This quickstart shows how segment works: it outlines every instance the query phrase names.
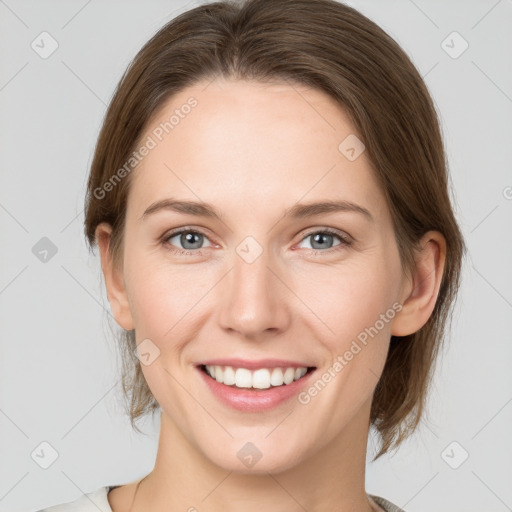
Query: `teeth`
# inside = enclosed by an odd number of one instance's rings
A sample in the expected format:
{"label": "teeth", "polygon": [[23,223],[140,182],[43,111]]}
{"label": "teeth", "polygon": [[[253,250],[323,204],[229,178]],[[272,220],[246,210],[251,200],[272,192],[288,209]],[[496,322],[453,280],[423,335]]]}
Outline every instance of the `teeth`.
{"label": "teeth", "polygon": [[242,368],[238,368],[235,373],[235,386],[241,388],[248,388],[252,387],[252,376],[250,370]]}
{"label": "teeth", "polygon": [[258,369],[253,373],[252,378],[252,387],[259,389],[265,389],[270,388],[271,384],[270,379],[270,371],[267,369]]}
{"label": "teeth", "polygon": [[285,372],[284,373],[284,378],[283,376],[284,383],[288,385],[289,384],[292,382],[293,382],[295,374],[295,369],[293,368],[287,368]]}
{"label": "teeth", "polygon": [[223,375],[223,383],[227,385],[234,385],[236,382],[236,378],[235,373],[232,367],[225,367]]}
{"label": "teeth", "polygon": [[274,368],[272,372],[270,380],[270,384],[273,386],[279,386],[283,384],[283,373],[281,369],[279,368]]}
{"label": "teeth", "polygon": [[302,367],[296,368],[292,367],[282,368],[277,367],[271,369],[263,368],[253,371],[243,368],[234,368],[230,366],[218,366],[206,365],[206,370],[208,374],[218,382],[223,384],[240,388],[245,388],[266,389],[278,386],[287,385],[299,379],[305,375],[307,371],[307,367]]}

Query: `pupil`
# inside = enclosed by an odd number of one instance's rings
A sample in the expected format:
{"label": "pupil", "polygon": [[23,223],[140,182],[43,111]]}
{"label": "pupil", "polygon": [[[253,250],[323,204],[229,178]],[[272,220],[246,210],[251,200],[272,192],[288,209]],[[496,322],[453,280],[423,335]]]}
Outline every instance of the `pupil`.
{"label": "pupil", "polygon": [[[181,242],[184,248],[187,249],[195,249],[200,248],[201,244],[201,239],[202,235],[198,233],[193,233],[189,232],[185,234],[182,234],[181,238]],[[199,241],[196,240],[196,242],[193,241],[194,237],[198,237]],[[190,243],[191,243],[192,247],[185,244]]]}
{"label": "pupil", "polygon": [[328,234],[326,234],[318,233],[313,236],[313,242],[312,247],[315,249],[319,248],[314,245],[318,243],[322,244],[322,242],[325,243],[326,236],[332,239],[332,235]]}

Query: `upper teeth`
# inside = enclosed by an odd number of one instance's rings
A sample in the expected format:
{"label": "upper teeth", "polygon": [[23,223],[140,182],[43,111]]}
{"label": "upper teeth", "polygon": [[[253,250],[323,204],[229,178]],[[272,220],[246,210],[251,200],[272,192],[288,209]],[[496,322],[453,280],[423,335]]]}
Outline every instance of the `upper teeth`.
{"label": "upper teeth", "polygon": [[283,368],[274,368],[270,369],[264,368],[258,369],[254,371],[244,368],[235,368],[228,366],[206,365],[206,370],[209,375],[220,383],[227,385],[234,385],[240,388],[249,388],[266,389],[272,386],[281,386],[283,383],[287,385],[305,375],[307,371],[307,367],[301,367],[295,368],[291,367]]}

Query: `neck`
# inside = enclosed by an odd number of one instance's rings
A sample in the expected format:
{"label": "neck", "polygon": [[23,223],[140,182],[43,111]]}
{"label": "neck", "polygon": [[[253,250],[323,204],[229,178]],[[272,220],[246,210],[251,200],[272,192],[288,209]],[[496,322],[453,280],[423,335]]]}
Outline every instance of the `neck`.
{"label": "neck", "polygon": [[154,469],[142,482],[135,496],[132,511],[153,510],[157,512],[167,510],[207,510],[211,512],[234,512],[242,509],[246,512],[259,512],[263,509],[270,511],[295,512],[300,508],[313,512],[324,510],[369,512],[373,510],[365,491],[365,466],[369,411],[370,404],[365,404],[351,424],[335,438],[311,455],[298,462],[289,469],[275,473],[243,474],[224,469],[214,464],[184,437],[170,418],[162,410],[160,436],[157,457]]}

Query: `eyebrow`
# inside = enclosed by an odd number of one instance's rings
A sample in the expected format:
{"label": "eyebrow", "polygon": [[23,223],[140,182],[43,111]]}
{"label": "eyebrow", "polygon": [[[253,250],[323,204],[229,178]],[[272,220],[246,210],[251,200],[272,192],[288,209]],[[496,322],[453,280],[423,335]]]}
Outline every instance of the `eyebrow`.
{"label": "eyebrow", "polygon": [[[355,203],[345,200],[333,200],[331,201],[326,201],[298,204],[286,209],[283,218],[305,218],[314,216],[325,213],[340,212],[353,212],[361,214],[370,221],[375,221],[369,210]],[[167,198],[153,203],[146,209],[140,219],[142,220],[155,213],[163,210],[167,210],[185,214],[198,216],[215,219],[222,221],[221,216],[217,210],[210,203],[191,201],[182,201],[171,198]]]}

